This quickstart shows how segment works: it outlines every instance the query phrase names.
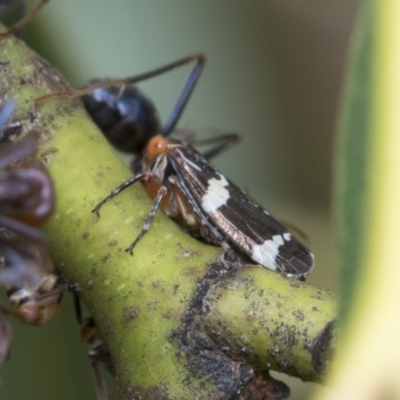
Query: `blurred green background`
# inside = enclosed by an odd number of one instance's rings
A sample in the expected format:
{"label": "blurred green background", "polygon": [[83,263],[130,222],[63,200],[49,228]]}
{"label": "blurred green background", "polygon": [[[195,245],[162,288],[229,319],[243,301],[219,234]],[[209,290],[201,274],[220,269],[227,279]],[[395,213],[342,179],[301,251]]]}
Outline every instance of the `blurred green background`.
{"label": "blurred green background", "polygon": [[[358,5],[357,0],[304,0],[297,2],[292,0],[210,1],[165,0],[161,1],[137,0],[52,0],[23,34],[31,46],[57,66],[76,87],[90,79],[102,77],[123,77],[146,71],[195,52],[203,52],[209,57],[204,73],[179,126],[197,131],[200,138],[223,132],[235,132],[242,135],[242,143],[216,159],[215,164],[229,177],[246,190],[277,217],[301,228],[309,236],[310,246],[316,256],[316,266],[307,282],[333,290],[336,286],[333,255],[333,239],[330,216],[334,133],[348,45]],[[14,332],[11,360],[0,367],[0,400],[96,399],[85,345],[80,342],[69,295],[64,299],[62,316],[48,326],[35,328],[13,321]],[[164,121],[175,103],[191,67],[186,67],[140,85],[155,102]],[[292,389],[291,400],[305,399],[313,386],[293,379],[289,381]],[[115,385],[111,379],[109,387],[114,389]]]}

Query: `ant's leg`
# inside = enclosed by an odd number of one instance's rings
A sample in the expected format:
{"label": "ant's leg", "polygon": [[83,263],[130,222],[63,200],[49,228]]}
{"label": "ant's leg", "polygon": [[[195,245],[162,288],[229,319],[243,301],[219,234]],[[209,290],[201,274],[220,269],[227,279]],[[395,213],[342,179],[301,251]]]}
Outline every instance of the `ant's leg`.
{"label": "ant's leg", "polygon": [[97,397],[98,400],[108,400],[108,395],[105,383],[98,362],[92,360],[91,365],[95,382],[96,391]]}
{"label": "ant's leg", "polygon": [[151,224],[158,209],[163,198],[167,193],[167,190],[165,186],[161,186],[158,191],[157,195],[155,199],[152,207],[149,214],[148,215],[140,233],[137,237],[125,251],[130,252],[131,255],[133,255],[133,249],[136,245],[143,237],[147,232],[150,227]]}
{"label": "ant's leg", "polygon": [[[36,99],[35,102],[37,104],[49,99],[59,97],[66,97],[71,98],[83,96],[101,88],[106,88],[118,85],[126,86],[132,84],[137,83],[144,80],[149,79],[167,72],[196,60],[196,65],[181,95],[180,99],[177,104],[182,103],[181,110],[178,114],[178,119],[184,107],[188,100],[203,67],[206,59],[203,54],[194,54],[176,61],[159,68],[131,77],[100,82],[82,89],[69,92],[52,93],[47,95],[44,95]],[[172,124],[175,126],[177,118],[175,116],[175,124]],[[199,72],[194,72],[199,69]],[[177,107],[175,105],[174,111]],[[172,111],[171,117],[174,113]],[[194,77],[198,74],[197,78]],[[194,78],[191,78],[193,74]],[[123,90],[121,92],[122,95]]]}
{"label": "ant's leg", "polygon": [[22,18],[10,27],[6,32],[0,33],[0,40],[2,40],[12,35],[19,30],[33,19],[38,14],[41,9],[48,1],[49,0],[40,0],[38,4],[29,12]]}
{"label": "ant's leg", "polygon": [[217,137],[194,142],[194,145],[207,145],[219,143],[214,147],[201,154],[208,160],[220,154],[226,150],[237,144],[241,139],[239,135],[233,133],[231,134],[227,134]]}
{"label": "ant's leg", "polygon": [[[74,305],[76,317],[80,326],[80,332],[81,340],[87,343],[92,347],[98,346],[98,342],[95,337],[98,336],[98,328],[93,318],[87,318],[83,319],[82,314],[81,305],[79,297],[74,292]],[[97,396],[98,400],[108,400],[108,395],[103,377],[101,373],[99,364],[94,358],[96,357],[92,355],[92,348],[91,348],[88,355],[91,360],[91,365],[94,377]]]}
{"label": "ant's leg", "polygon": [[56,278],[55,284],[52,289],[46,292],[35,294],[33,297],[36,302],[39,302],[47,298],[52,297],[58,294],[63,294],[61,293],[68,292],[73,293],[75,302],[75,298],[78,298],[77,294],[80,290],[79,284],[75,283],[70,283],[64,278],[57,275],[48,274],[48,281],[52,282],[55,276]]}
{"label": "ant's leg", "polygon": [[82,311],[80,299],[76,292],[73,292],[73,299],[75,314],[77,320],[79,325],[81,325],[83,320],[82,315]]}
{"label": "ant's leg", "polygon": [[196,63],[191,72],[184,87],[178,100],[169,116],[167,121],[164,125],[161,131],[162,136],[166,137],[170,135],[175,128],[188,102],[202,72],[203,71],[206,59],[203,54],[194,54],[192,60],[197,62]]}

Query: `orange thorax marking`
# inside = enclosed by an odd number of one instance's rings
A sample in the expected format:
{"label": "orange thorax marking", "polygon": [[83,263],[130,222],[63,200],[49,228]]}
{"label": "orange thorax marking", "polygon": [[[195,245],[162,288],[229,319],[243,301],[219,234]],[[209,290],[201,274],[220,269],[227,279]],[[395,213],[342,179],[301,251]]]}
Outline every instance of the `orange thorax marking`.
{"label": "orange thorax marking", "polygon": [[[162,200],[160,205],[163,211],[170,217],[176,219],[179,224],[192,231],[197,231],[200,227],[198,217],[192,210],[185,197],[176,185],[172,183],[171,188],[166,196]],[[159,189],[163,184],[158,179],[153,176],[149,176],[144,182],[145,189],[152,198],[155,199]]]}

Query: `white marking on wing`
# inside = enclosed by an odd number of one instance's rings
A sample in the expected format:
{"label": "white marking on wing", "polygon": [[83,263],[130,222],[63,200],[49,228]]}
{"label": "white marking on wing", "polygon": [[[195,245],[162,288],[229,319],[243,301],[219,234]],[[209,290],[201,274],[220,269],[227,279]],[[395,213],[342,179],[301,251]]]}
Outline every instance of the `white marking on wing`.
{"label": "white marking on wing", "polygon": [[220,179],[212,178],[208,180],[207,192],[202,198],[202,207],[205,212],[210,213],[214,212],[221,206],[226,204],[230,196],[229,192],[226,188],[229,184],[225,177],[219,173]]}
{"label": "white marking on wing", "polygon": [[291,240],[291,236],[290,233],[287,232],[283,234],[283,236],[286,241],[290,241]]}
{"label": "white marking on wing", "polygon": [[251,258],[255,261],[268,268],[272,270],[276,270],[277,268],[276,262],[276,258],[279,252],[279,247],[284,244],[284,237],[281,235],[273,235],[272,239],[264,241],[262,244],[253,246]]}

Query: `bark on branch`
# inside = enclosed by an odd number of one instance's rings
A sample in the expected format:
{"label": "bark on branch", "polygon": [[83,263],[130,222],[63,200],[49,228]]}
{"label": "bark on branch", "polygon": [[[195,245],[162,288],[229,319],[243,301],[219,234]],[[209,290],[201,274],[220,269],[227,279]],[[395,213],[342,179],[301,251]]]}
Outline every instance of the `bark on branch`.
{"label": "bark on branch", "polygon": [[56,99],[36,106],[34,100],[41,95],[70,88],[61,75],[17,39],[11,38],[0,42],[1,99],[14,98],[18,106],[15,120],[22,123],[13,131],[9,131],[10,136],[22,136],[33,129],[40,133],[40,148],[37,157],[49,170],[54,180],[58,202],[55,214],[45,228],[50,240],[53,254],[61,274],[82,287],[81,297],[98,323],[109,344],[116,369],[119,390],[121,399],[224,399],[279,399],[287,396],[287,388],[267,375],[269,369],[281,371],[308,381],[320,381],[331,357],[335,341],[334,321],[336,309],[335,297],[328,292],[282,276],[253,265],[233,266],[228,270],[220,263],[221,249],[200,243],[185,234],[159,211],[149,232],[137,246],[133,257],[123,251],[137,235],[151,206],[151,201],[139,184],[128,189],[103,208],[100,219],[90,212],[95,204],[132,173],[94,126],[81,107],[79,100]]}

